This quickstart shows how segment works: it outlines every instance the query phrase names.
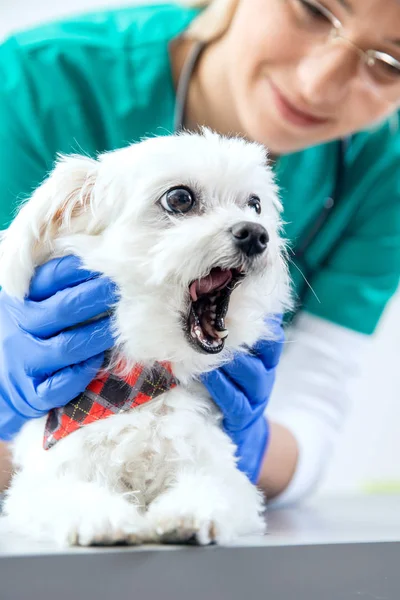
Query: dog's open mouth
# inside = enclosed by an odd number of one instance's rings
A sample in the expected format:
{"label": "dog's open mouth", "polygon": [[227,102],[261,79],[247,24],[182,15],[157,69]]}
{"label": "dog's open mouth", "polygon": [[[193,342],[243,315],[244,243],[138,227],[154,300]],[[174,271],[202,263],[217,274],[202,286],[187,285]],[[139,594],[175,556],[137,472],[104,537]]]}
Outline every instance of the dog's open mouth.
{"label": "dog's open mouth", "polygon": [[193,282],[189,285],[189,291],[191,303],[187,326],[187,331],[190,342],[200,351],[213,354],[218,353],[223,349],[228,332],[225,327],[225,318],[228,310],[231,293],[244,277],[243,271],[235,269],[229,269],[213,268],[207,276]]}

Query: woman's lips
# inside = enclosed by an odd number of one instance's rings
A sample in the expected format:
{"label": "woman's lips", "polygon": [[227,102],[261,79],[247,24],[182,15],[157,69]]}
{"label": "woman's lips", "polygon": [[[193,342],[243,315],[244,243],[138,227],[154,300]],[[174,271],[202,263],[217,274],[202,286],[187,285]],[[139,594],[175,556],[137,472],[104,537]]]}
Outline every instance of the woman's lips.
{"label": "woman's lips", "polygon": [[302,127],[314,127],[326,124],[331,119],[318,117],[310,113],[302,111],[291,103],[269,79],[269,82],[273,97],[278,111],[283,118],[293,124]]}

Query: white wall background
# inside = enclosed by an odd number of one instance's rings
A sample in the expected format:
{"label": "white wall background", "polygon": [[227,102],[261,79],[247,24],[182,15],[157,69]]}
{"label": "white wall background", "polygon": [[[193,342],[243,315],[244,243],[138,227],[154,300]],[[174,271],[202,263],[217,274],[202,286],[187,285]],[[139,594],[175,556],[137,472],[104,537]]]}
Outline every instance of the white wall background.
{"label": "white wall background", "polygon": [[[391,302],[372,344],[364,375],[354,387],[352,412],[344,430],[342,438],[320,493],[334,493],[350,492],[373,485],[397,485],[400,490],[400,306],[400,295]],[[119,6],[133,4],[127,0],[0,0],[0,39],[14,30],[21,29],[54,18],[107,6]]]}

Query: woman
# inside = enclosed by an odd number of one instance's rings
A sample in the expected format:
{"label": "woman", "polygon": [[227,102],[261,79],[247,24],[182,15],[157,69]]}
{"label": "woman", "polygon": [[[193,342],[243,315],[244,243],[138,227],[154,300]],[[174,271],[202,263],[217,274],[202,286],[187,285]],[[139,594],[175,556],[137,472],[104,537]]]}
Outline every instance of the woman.
{"label": "woman", "polygon": [[[10,221],[17,199],[28,195],[50,169],[57,152],[84,152],[90,154],[118,147],[147,134],[162,135],[181,125],[193,129],[204,124],[224,134],[234,133],[262,143],[269,147],[284,205],[285,234],[293,251],[291,269],[298,307],[280,365],[266,420],[260,410],[269,400],[280,345],[257,351],[254,357],[240,357],[232,364],[203,380],[224,414],[226,429],[238,445],[241,465],[266,493],[281,503],[297,501],[313,490],[326,465],[347,410],[349,382],[360,366],[363,350],[397,284],[400,270],[400,138],[394,118],[400,103],[400,2],[387,0],[384,13],[378,0],[214,0],[203,10],[173,6],[142,7],[102,13],[43,27],[11,38],[0,49],[1,78],[0,83],[0,219],[3,226]],[[33,282],[29,299],[22,306],[2,293],[0,304],[0,437],[9,440],[27,418],[42,414],[52,406],[69,401],[89,383],[87,365],[101,365],[102,352],[113,343],[106,327],[88,347],[83,327],[80,340],[65,328],[102,312],[114,298],[109,282],[78,271],[72,257],[40,267]],[[60,349],[65,362],[53,364],[52,358]],[[48,368],[40,371],[38,364],[43,359]]]}

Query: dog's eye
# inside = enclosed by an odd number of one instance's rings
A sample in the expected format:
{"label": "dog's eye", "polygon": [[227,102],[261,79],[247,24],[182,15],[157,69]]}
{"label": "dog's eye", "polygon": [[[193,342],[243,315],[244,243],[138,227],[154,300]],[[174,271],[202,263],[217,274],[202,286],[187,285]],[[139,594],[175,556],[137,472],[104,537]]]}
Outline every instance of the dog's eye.
{"label": "dog's eye", "polygon": [[261,214],[261,202],[258,196],[254,195],[253,195],[249,198],[248,202],[248,206],[252,208],[256,211],[257,214]]}
{"label": "dog's eye", "polygon": [[191,190],[187,188],[183,187],[178,187],[170,190],[163,195],[160,201],[162,207],[167,211],[173,213],[186,213],[190,211],[193,207],[195,203],[195,199],[193,194]]}

